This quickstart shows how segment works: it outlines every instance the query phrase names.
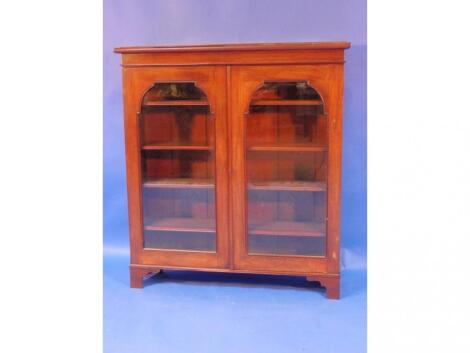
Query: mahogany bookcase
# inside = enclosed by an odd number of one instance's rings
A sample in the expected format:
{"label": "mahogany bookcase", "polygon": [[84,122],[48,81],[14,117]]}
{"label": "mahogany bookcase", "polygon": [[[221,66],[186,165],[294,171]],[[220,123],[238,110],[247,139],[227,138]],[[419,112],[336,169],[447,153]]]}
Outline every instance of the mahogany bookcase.
{"label": "mahogany bookcase", "polygon": [[339,298],[340,274],[340,200],[344,50],[351,45],[346,42],[324,42],[320,43],[289,43],[116,48],[115,52],[122,54],[127,180],[131,254],[130,275],[131,288],[141,288],[145,278],[164,269],[174,269],[305,276],[308,281],[320,282],[329,298]]}

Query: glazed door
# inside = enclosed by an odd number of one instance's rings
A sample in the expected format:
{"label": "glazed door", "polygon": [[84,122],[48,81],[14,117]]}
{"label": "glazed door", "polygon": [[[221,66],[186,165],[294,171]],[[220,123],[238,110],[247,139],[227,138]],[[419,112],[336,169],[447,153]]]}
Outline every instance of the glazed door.
{"label": "glazed door", "polygon": [[220,67],[178,68],[128,68],[124,69],[125,88],[131,93],[126,102],[126,144],[131,233],[132,243],[139,244],[132,249],[132,263],[150,264],[159,266],[225,268],[228,262],[228,224],[226,195],[228,191],[227,170],[227,151],[226,90],[226,70]]}
{"label": "glazed door", "polygon": [[339,164],[334,156],[340,147],[334,133],[339,111],[331,105],[340,88],[335,86],[334,74],[342,74],[332,65],[313,66],[232,67],[231,114],[232,146],[233,156],[231,168],[233,191],[232,209],[234,245],[234,265],[236,269],[289,273],[337,272],[337,216],[337,209],[328,209],[328,201],[333,202],[339,195]]}

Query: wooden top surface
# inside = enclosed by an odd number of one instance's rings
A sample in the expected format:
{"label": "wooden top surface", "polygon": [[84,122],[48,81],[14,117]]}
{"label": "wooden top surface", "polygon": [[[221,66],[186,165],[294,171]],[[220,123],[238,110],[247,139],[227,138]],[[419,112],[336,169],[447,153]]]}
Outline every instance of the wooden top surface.
{"label": "wooden top surface", "polygon": [[342,42],[303,42],[281,43],[258,43],[236,44],[215,44],[193,45],[160,46],[141,46],[119,47],[114,49],[114,52],[124,54],[152,53],[171,52],[209,52],[232,51],[242,51],[275,50],[308,50],[331,49],[346,49],[350,47],[350,42],[340,41]]}

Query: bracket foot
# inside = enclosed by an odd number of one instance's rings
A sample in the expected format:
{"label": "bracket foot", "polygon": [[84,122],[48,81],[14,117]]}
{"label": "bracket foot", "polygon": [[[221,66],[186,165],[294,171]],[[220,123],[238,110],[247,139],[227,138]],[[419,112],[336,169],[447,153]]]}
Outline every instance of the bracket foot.
{"label": "bracket foot", "polygon": [[340,277],[338,276],[327,276],[316,275],[312,276],[308,276],[306,277],[307,281],[312,282],[319,282],[321,286],[325,288],[326,290],[326,297],[329,299],[339,299],[340,297]]}
{"label": "bracket foot", "polygon": [[133,288],[143,288],[143,281],[161,272],[161,270],[159,269],[154,269],[150,270],[146,269],[131,267],[130,270],[130,287]]}

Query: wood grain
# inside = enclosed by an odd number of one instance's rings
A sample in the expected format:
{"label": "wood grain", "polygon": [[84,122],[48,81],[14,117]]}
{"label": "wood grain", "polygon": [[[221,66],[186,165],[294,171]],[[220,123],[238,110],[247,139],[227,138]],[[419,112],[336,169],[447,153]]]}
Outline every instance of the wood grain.
{"label": "wood grain", "polygon": [[327,150],[327,145],[318,145],[310,144],[312,145],[305,144],[285,145],[279,144],[281,145],[266,145],[248,146],[248,151],[264,151],[287,152],[322,152]]}
{"label": "wood grain", "polygon": [[296,191],[300,192],[304,191],[321,192],[326,191],[326,183],[317,181],[316,182],[302,181],[262,181],[258,182],[248,182],[248,189],[255,190],[260,190],[283,191]]}
{"label": "wood grain", "polygon": [[158,101],[154,100],[156,101],[148,101],[141,105],[144,107],[165,106],[209,106],[208,102],[203,100],[164,100]]}
{"label": "wood grain", "polygon": [[213,147],[212,146],[204,145],[192,145],[170,144],[150,144],[148,145],[144,145],[142,146],[142,150],[177,150],[198,151],[208,151],[213,149]]}
{"label": "wood grain", "polygon": [[169,188],[192,189],[211,189],[215,187],[213,180],[208,178],[204,179],[186,178],[169,178],[165,179],[148,179],[143,182],[143,188]]}
{"label": "wood grain", "polygon": [[284,236],[293,237],[321,237],[325,236],[325,225],[320,223],[306,222],[282,221],[275,221],[267,223],[252,225],[250,226],[248,231],[250,235]]}
{"label": "wood grain", "polygon": [[300,100],[302,99],[296,100],[279,100],[281,99],[271,100],[264,99],[262,100],[252,100],[250,104],[256,106],[318,106],[323,104],[321,100]]}
{"label": "wood grain", "polygon": [[285,43],[258,43],[224,44],[182,45],[154,46],[137,46],[119,47],[114,49],[114,52],[123,54],[134,53],[176,52],[180,52],[187,53],[200,51],[217,52],[237,50],[238,51],[250,51],[269,50],[273,51],[303,49],[310,49],[314,50],[323,49],[346,49],[350,47],[350,42],[307,42]]}
{"label": "wood grain", "polygon": [[162,231],[185,232],[215,232],[215,223],[214,219],[200,218],[183,218],[165,218],[157,220],[150,222],[144,226],[144,230],[157,231]]}

